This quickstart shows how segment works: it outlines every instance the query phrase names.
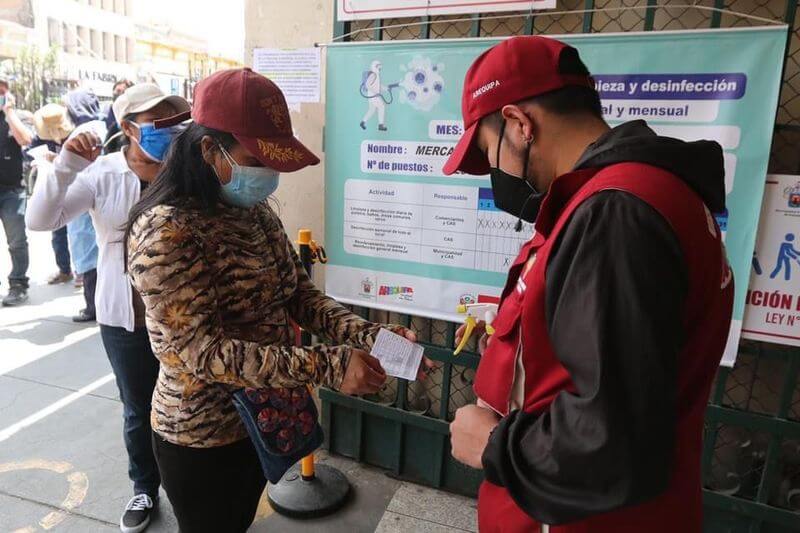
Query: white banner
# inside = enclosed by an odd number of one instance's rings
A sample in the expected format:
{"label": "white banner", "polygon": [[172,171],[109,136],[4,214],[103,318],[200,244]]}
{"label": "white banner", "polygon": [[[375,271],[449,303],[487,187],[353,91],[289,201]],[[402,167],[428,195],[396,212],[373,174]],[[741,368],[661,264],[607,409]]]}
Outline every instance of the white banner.
{"label": "white banner", "polygon": [[507,11],[520,11],[552,9],[556,7],[556,0],[339,0],[338,5],[338,19],[343,21],[352,20],[413,17],[452,14],[500,12]]}
{"label": "white banner", "polygon": [[784,175],[769,175],[766,182],[760,222],[746,302],[742,336],[749,339],[800,346],[800,176]]}

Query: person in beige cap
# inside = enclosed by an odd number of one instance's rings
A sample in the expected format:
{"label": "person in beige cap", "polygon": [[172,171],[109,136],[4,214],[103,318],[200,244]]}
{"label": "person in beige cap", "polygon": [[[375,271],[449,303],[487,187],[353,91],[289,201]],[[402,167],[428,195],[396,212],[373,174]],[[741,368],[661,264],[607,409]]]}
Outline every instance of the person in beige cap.
{"label": "person in beige cap", "polygon": [[86,212],[90,213],[95,226],[100,254],[96,300],[96,316],[104,346],[115,375],[124,409],[124,438],[129,460],[129,475],[134,485],[134,496],[127,505],[120,521],[120,530],[126,533],[136,533],[146,528],[158,499],[160,477],[151,446],[150,412],[152,395],[159,369],[158,361],[153,355],[144,322],[144,308],[140,298],[132,289],[125,271],[121,227],[127,219],[129,210],[139,200],[141,193],[156,176],[171,140],[180,130],[178,124],[157,129],[155,122],[166,119],[179,120],[191,110],[188,102],[181,97],[165,95],[155,84],[139,84],[128,89],[112,104],[126,144],[120,152],[102,155],[102,139],[96,132],[86,131],[68,140],[54,163],[52,171],[38,180],[29,204],[26,222],[31,230],[53,230]]}

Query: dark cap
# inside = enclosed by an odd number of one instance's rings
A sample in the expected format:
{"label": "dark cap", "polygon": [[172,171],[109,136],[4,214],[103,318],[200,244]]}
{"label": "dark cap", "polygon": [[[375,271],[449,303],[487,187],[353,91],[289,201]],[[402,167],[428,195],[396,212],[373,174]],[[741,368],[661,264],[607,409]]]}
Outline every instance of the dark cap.
{"label": "dark cap", "polygon": [[291,172],[319,163],[319,158],[294,137],[288,108],[283,93],[271,80],[247,68],[220,71],[200,81],[196,86],[192,111],[192,120],[203,126],[230,133],[267,167],[283,172]]}
{"label": "dark cap", "polygon": [[485,155],[473,145],[480,120],[508,105],[569,86],[594,87],[593,81],[589,75],[562,74],[559,67],[563,54],[567,51],[578,56],[575,49],[557,40],[538,36],[522,36],[508,39],[487,50],[470,67],[465,78],[462,97],[462,113],[465,131],[444,167],[444,173],[448,175],[458,171],[470,174],[481,175],[489,173],[489,164]]}

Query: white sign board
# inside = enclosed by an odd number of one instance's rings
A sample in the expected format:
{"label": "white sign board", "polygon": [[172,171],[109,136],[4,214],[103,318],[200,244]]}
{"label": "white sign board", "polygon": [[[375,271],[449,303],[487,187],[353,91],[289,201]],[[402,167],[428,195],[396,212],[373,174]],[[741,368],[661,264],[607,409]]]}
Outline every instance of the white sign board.
{"label": "white sign board", "polygon": [[509,11],[521,11],[551,9],[556,8],[556,0],[339,0],[338,5],[338,20],[355,20],[428,16],[449,14],[482,13]]}
{"label": "white sign board", "polygon": [[253,70],[265,76],[274,82],[283,92],[288,104],[313,103],[320,103],[321,67],[320,48],[281,49],[271,48],[255,48],[253,54]]}
{"label": "white sign board", "polygon": [[742,336],[749,339],[800,346],[800,176],[784,175],[768,175],[766,183],[758,233],[747,295]]}

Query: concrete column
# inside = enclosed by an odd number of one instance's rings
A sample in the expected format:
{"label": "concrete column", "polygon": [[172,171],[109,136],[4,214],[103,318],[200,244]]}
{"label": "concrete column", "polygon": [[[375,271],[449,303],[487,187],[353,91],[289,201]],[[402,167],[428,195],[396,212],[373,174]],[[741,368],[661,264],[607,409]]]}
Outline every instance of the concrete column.
{"label": "concrete column", "polygon": [[[289,2],[282,0],[245,0],[245,63],[252,66],[252,52],[254,48],[265,47],[290,48],[313,46],[315,42],[325,42],[331,40],[333,29],[333,3],[329,0],[308,0]],[[276,196],[280,204],[280,216],[291,239],[295,240],[299,227],[312,229],[315,240],[323,243],[324,233],[324,155],[322,151],[322,143],[324,120],[324,90],[322,96],[323,101],[318,104],[302,104],[300,112],[291,112],[293,126],[301,141],[323,160],[320,164],[296,173],[283,175]],[[316,268],[315,281],[322,287],[324,268]]]}

